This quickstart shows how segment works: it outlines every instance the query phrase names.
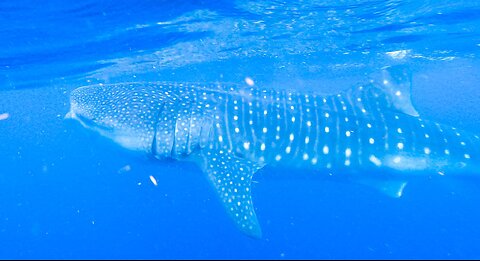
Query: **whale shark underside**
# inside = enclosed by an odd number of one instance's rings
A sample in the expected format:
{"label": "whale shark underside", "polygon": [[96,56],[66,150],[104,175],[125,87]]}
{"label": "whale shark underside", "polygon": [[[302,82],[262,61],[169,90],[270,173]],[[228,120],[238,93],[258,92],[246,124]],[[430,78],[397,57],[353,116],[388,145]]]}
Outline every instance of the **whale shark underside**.
{"label": "whale shark underside", "polygon": [[479,136],[421,118],[411,103],[410,91],[411,87],[410,75],[402,68],[392,67],[385,69],[382,81],[360,85],[333,95],[321,95],[312,91],[265,89],[247,86],[212,84],[139,82],[104,85],[100,84],[77,88],[71,94],[71,108],[66,117],[78,120],[82,125],[99,133],[127,149],[152,155],[159,159],[170,158],[195,162],[207,176],[229,215],[239,229],[248,235],[256,238],[261,237],[261,230],[252,204],[251,189],[252,176],[264,166],[289,167],[314,173],[343,176],[351,180],[372,186],[393,197],[400,197],[408,179],[417,175],[479,174],[480,142]]}

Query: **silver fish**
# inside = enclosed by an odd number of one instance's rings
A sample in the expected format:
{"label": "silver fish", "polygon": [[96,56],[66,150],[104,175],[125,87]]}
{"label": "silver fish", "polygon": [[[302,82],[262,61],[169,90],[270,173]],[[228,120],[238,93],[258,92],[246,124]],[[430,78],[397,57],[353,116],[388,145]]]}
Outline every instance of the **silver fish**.
{"label": "silver fish", "polygon": [[332,95],[321,95],[311,91],[264,89],[245,86],[227,86],[219,84],[142,83],[101,84],[77,88],[71,94],[71,108],[66,117],[78,120],[84,126],[95,131],[128,149],[153,155],[159,159],[170,158],[196,162],[206,175],[231,218],[239,229],[250,236],[260,238],[262,233],[252,204],[251,185],[253,174],[265,166],[288,167],[332,175],[346,176],[355,181],[373,186],[390,196],[400,197],[408,179],[417,175],[478,174],[480,158],[480,140],[478,136],[448,126],[422,119],[410,101],[410,77],[405,70],[392,67],[385,70],[383,82],[377,83],[373,82]]}

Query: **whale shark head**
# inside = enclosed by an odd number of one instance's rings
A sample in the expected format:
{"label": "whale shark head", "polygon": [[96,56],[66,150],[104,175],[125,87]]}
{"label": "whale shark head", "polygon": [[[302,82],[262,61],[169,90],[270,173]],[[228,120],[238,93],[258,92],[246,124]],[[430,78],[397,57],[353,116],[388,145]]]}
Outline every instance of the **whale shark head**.
{"label": "whale shark head", "polygon": [[70,110],[65,117],[79,121],[83,126],[97,132],[122,146],[130,150],[145,152],[151,152],[155,136],[156,123],[158,119],[158,113],[159,109],[162,104],[162,98],[152,89],[139,89],[138,86],[128,85],[101,85],[96,85],[81,87],[72,91],[70,98]]}

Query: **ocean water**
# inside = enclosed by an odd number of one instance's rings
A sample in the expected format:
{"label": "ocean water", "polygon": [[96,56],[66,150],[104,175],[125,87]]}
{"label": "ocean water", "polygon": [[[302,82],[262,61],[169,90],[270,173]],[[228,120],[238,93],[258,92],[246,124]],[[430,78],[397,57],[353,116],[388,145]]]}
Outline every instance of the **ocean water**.
{"label": "ocean water", "polygon": [[263,232],[263,239],[253,239],[239,232],[228,217],[204,175],[195,165],[172,161],[163,162],[127,151],[75,122],[63,119],[69,108],[69,94],[75,88],[89,84],[146,81],[244,83],[246,79],[253,79],[255,86],[335,93],[376,79],[384,67],[402,65],[412,74],[412,102],[422,117],[478,133],[480,128],[480,1],[342,0],[296,1],[151,1],[58,1],[9,0],[0,2],[0,258],[70,259],[87,258],[189,259],[250,258],[274,259],[417,258],[467,259],[480,258],[480,169],[477,178],[446,177],[442,179],[428,177],[410,182],[399,199],[388,197],[370,188],[356,184],[292,177],[276,169],[267,169],[255,176],[252,190],[255,207]]}

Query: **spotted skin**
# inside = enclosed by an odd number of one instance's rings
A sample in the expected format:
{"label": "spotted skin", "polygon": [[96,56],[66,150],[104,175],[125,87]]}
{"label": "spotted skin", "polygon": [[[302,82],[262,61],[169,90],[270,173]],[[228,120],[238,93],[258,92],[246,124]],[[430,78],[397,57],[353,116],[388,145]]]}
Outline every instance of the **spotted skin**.
{"label": "spotted skin", "polygon": [[[324,96],[315,93],[236,86],[166,83],[126,83],[110,85],[96,85],[78,88],[71,93],[71,109],[67,116],[78,120],[85,126],[129,149],[151,154],[160,159],[169,158],[194,161],[202,168],[231,218],[240,230],[253,237],[261,237],[262,233],[253,207],[250,188],[253,174],[266,165],[273,166],[285,166],[333,175],[366,176],[375,182],[368,182],[395,196],[400,196],[406,180],[410,176],[420,174],[479,173],[480,141],[478,136],[420,118],[410,102],[409,89],[400,83],[393,84],[386,80],[382,83],[361,86],[333,95]],[[394,181],[385,186],[384,181],[371,173],[387,173]]]}

